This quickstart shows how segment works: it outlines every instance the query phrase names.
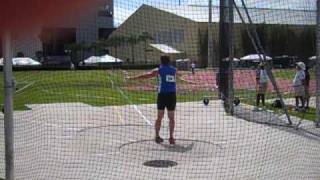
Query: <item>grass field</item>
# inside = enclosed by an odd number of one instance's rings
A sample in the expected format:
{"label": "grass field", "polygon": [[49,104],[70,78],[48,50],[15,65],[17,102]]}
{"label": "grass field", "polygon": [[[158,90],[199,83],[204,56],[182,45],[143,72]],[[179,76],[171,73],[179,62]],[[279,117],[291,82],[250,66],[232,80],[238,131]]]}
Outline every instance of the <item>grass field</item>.
{"label": "grass field", "polygon": [[[274,77],[277,78],[292,80],[293,80],[294,76],[295,76],[296,70],[294,69],[286,69],[284,70],[277,70],[273,71]],[[315,79],[315,70],[314,68],[309,70],[310,76],[311,79]]]}
{"label": "grass field", "polygon": [[[126,90],[126,87],[143,85],[156,85],[156,79],[124,82],[124,74],[119,71],[113,71],[96,70],[92,71],[24,71],[15,72],[14,74],[17,84],[17,89],[14,98],[14,110],[23,110],[27,109],[25,105],[30,104],[56,103],[81,102],[95,106],[118,105],[131,104],[145,104],[154,103],[156,98],[156,91]],[[178,94],[178,101],[182,102],[189,101],[201,100],[204,95],[208,95],[207,91],[201,90],[190,92],[186,92]],[[1,92],[0,100],[3,101],[3,88],[1,88]],[[1,80],[0,87],[3,87],[3,80]],[[120,94],[120,89],[124,93]],[[135,74],[140,72],[132,72]],[[180,81],[177,83],[184,83]]]}
{"label": "grass field", "polygon": [[[121,105],[130,104],[153,104],[156,100],[156,90],[143,90],[144,86],[155,86],[157,83],[156,79],[133,81],[125,81],[123,71],[102,70],[82,71],[23,71],[13,72],[17,83],[17,89],[14,98],[14,110],[27,110],[26,104],[33,104],[57,103],[80,102],[95,106]],[[217,92],[210,91],[203,89],[196,89],[196,90],[180,92],[178,94],[178,102],[201,101],[204,96],[211,96],[215,98],[217,97]],[[255,105],[255,90],[235,90],[235,96],[241,97],[242,102],[252,105]],[[311,120],[315,120],[315,109],[311,108],[305,113],[290,111],[290,114],[299,117]],[[275,77],[286,79],[286,78],[291,79],[295,72],[294,70],[288,70],[284,71],[275,71]],[[271,107],[271,104],[266,104],[268,109],[281,113],[283,112]],[[270,99],[276,98],[275,93],[270,93],[265,96]],[[131,90],[127,87],[141,87],[142,90]],[[133,74],[141,73],[141,71],[131,71],[128,73]],[[1,95],[0,100],[3,101],[3,88],[0,91]],[[178,84],[185,84],[187,83],[180,80],[179,79]],[[3,86],[3,80],[0,80],[0,88]]]}

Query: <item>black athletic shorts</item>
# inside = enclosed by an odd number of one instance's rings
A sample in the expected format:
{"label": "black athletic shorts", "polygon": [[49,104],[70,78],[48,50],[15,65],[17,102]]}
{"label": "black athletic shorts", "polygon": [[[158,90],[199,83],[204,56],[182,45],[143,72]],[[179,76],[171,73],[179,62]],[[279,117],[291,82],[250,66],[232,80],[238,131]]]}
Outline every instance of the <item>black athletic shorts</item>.
{"label": "black athletic shorts", "polygon": [[174,111],[176,106],[176,93],[174,92],[172,93],[159,93],[158,95],[157,102],[157,106],[158,110],[165,110],[166,107],[168,111]]}

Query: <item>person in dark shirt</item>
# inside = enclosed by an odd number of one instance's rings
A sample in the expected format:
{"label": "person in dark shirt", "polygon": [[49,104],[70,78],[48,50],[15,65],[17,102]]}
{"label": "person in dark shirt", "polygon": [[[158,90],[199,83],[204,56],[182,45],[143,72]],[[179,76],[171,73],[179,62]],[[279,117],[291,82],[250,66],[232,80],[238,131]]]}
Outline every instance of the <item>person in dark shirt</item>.
{"label": "person in dark shirt", "polygon": [[309,91],[310,80],[309,67],[307,66],[305,70],[305,83],[304,81],[305,89],[305,104],[306,102],[305,108],[308,109],[309,107],[310,94]]}
{"label": "person in dark shirt", "polygon": [[154,77],[158,76],[159,82],[157,104],[158,113],[155,125],[155,143],[161,143],[164,141],[159,134],[163,117],[164,117],[165,110],[166,108],[168,112],[169,124],[170,133],[169,144],[175,144],[174,134],[175,122],[176,95],[176,79],[177,71],[174,67],[170,65],[170,60],[169,56],[161,56],[161,64],[158,68],[154,69],[150,72],[144,74],[129,78],[130,79],[145,79]]}

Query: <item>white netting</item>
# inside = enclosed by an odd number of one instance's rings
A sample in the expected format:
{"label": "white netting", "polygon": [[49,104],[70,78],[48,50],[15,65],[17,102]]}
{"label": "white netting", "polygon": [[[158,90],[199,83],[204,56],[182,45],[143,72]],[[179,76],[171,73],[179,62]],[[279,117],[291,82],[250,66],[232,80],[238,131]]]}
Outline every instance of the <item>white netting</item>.
{"label": "white netting", "polygon": [[[21,56],[32,58],[42,65],[26,65],[23,60],[16,59],[13,72],[17,85],[14,96],[14,172],[16,179],[320,179],[320,157],[319,152],[320,130],[315,127],[316,113],[316,94],[320,91],[316,87],[316,57],[316,32],[317,18],[316,0],[233,0],[234,23],[233,28],[233,88],[228,83],[229,54],[230,41],[228,0],[212,1],[212,12],[209,12],[208,0],[127,0],[101,1],[99,6],[79,21],[60,24],[45,23],[26,32],[12,32],[12,50],[15,58]],[[161,144],[155,143],[155,123],[158,116],[157,101],[159,82],[157,69],[162,55],[168,56],[180,75],[176,76],[177,100],[175,115],[175,145],[170,145],[170,120],[165,112],[159,135],[165,139]],[[310,78],[308,94],[294,87],[293,80],[297,71],[296,62],[303,62],[309,69]],[[0,115],[0,179],[5,177],[4,117]],[[228,99],[234,95],[233,112],[229,108]],[[307,94],[310,102],[296,106],[296,99],[306,101]],[[3,75],[1,75],[1,91],[4,95]],[[208,34],[208,22],[211,13],[212,21]],[[306,89],[306,77],[301,84]],[[220,18],[222,9],[226,18]],[[283,99],[285,107],[276,107],[283,105],[279,99]],[[268,71],[261,69],[261,62]],[[142,79],[153,74],[153,78]]]}

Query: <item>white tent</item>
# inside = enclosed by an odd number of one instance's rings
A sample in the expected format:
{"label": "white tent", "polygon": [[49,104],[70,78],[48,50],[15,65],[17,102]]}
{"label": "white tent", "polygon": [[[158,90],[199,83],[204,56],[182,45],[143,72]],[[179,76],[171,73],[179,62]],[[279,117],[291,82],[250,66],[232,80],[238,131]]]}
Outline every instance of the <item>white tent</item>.
{"label": "white tent", "polygon": [[106,63],[121,63],[124,61],[122,60],[109,55],[104,55],[102,56],[92,56],[84,60],[85,64],[91,64]]}
{"label": "white tent", "polygon": [[[15,66],[40,66],[41,64],[41,63],[37,61],[32,59],[33,58],[24,57],[21,57],[17,58],[13,58],[12,61],[12,65]],[[0,66],[3,66],[3,58],[1,58],[0,61]]]}
{"label": "white tent", "polygon": [[316,56],[312,56],[312,57],[307,58],[310,60],[316,60]]}
{"label": "white tent", "polygon": [[100,61],[100,57],[98,56],[91,56],[83,61],[87,64],[94,64],[99,62]]}
{"label": "white tent", "polygon": [[[241,60],[239,59],[234,57],[233,60],[233,62],[239,62]],[[229,61],[229,57],[225,57],[227,58],[223,58],[223,61]]]}
{"label": "white tent", "polygon": [[[240,60],[247,61],[259,62],[261,58],[262,60],[264,59],[264,55],[262,54],[251,54],[246,56],[245,56],[241,58],[240,59]],[[268,56],[266,56],[266,60],[272,60],[272,58]]]}

